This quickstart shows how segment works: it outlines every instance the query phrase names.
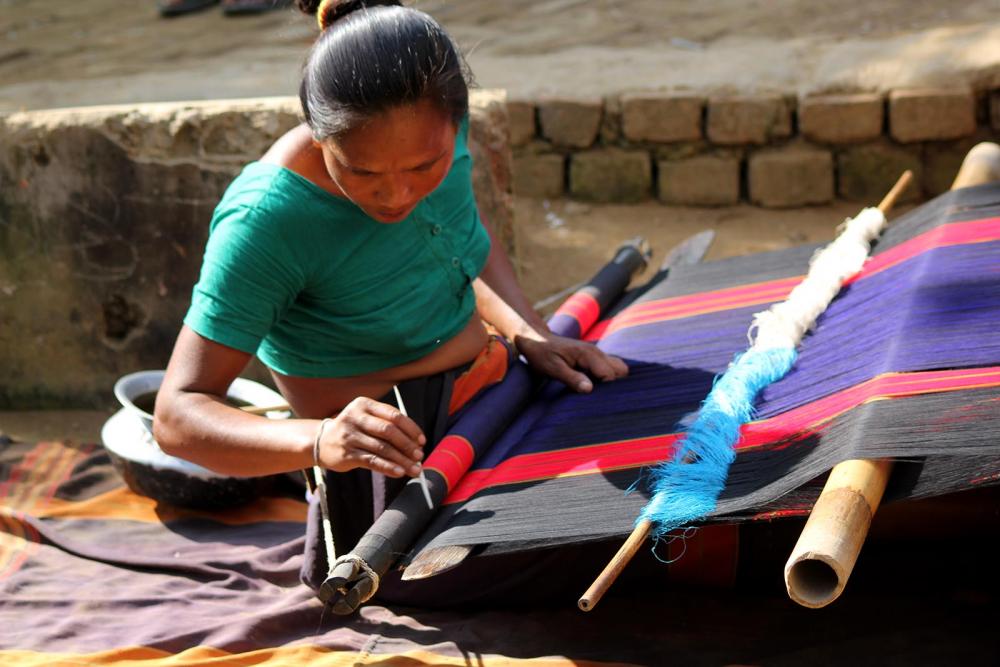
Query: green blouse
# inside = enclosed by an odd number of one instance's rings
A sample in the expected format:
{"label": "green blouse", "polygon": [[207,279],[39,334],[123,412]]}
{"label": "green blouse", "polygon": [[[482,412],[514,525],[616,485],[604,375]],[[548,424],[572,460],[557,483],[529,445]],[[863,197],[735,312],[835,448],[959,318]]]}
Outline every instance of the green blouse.
{"label": "green blouse", "polygon": [[470,283],[484,267],[490,248],[488,233],[481,224],[471,184],[472,161],[467,148],[468,117],[459,129],[452,166],[444,181],[399,224],[378,223],[349,201],[331,194],[285,167],[257,162],[249,164],[228,188],[213,215],[199,281],[195,286],[185,325],[212,341],[253,354],[280,374],[307,377],[344,377],[372,372],[421,358],[462,330],[474,312],[475,299]]}

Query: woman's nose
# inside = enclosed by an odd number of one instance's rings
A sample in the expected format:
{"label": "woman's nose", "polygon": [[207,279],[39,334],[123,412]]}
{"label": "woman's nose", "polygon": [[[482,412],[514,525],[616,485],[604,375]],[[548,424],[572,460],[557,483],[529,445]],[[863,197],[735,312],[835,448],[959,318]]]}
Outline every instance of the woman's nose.
{"label": "woman's nose", "polygon": [[388,208],[401,208],[412,203],[413,189],[407,178],[403,177],[390,177],[385,178],[380,194],[381,203]]}

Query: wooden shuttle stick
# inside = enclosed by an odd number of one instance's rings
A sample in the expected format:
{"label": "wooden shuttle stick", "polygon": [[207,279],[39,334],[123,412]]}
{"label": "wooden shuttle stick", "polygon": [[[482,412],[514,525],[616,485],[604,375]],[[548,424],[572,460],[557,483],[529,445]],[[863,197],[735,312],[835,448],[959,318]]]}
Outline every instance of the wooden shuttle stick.
{"label": "wooden shuttle stick", "polygon": [[578,600],[578,608],[583,611],[589,611],[593,609],[628,564],[645,541],[648,536],[652,526],[652,522],[648,520],[643,520],[635,528],[622,546],[587,590]]}

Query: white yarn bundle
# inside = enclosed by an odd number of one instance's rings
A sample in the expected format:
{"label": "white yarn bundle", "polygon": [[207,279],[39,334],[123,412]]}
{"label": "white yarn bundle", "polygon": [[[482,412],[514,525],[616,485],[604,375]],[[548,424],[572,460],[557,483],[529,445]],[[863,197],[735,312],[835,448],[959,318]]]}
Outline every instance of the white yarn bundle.
{"label": "white yarn bundle", "polygon": [[859,271],[868,257],[871,242],[879,235],[886,224],[886,216],[877,208],[871,207],[863,209],[855,218],[845,220],[842,231],[836,239],[813,256],[806,278],[793,289],[785,301],[771,306],[768,310],[755,314],[749,334],[752,350],[762,351],[779,348],[795,348],[820,315],[838,293],[844,281]]}

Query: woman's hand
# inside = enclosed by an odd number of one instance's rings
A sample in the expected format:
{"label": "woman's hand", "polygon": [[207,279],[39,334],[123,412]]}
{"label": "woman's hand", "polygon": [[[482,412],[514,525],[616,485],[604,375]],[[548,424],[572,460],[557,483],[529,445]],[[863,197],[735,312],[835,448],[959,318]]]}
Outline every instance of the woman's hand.
{"label": "woman's hand", "polygon": [[421,469],[419,463],[423,458],[423,447],[426,443],[426,438],[417,424],[394,407],[365,397],[359,397],[346,406],[325,428],[319,446],[319,462],[322,467],[338,472],[343,472],[360,467],[369,469],[396,478],[406,475],[417,476]]}
{"label": "woman's hand", "polygon": [[548,333],[543,335],[533,331],[528,335],[517,335],[514,341],[517,348],[533,368],[563,382],[569,387],[581,393],[589,393],[593,388],[593,383],[588,375],[603,381],[609,381],[626,376],[628,372],[627,365],[620,359],[606,354],[595,346],[589,343]]}

